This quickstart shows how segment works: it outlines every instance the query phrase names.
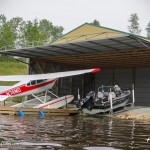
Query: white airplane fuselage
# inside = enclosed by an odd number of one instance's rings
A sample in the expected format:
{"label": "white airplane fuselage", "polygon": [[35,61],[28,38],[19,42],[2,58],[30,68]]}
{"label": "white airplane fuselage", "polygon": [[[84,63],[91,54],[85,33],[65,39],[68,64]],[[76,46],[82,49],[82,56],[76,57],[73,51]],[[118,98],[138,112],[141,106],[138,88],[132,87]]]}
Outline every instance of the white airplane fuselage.
{"label": "white airplane fuselage", "polygon": [[33,94],[43,92],[51,88],[52,88],[55,83],[57,79],[47,79],[45,80],[33,80],[25,84],[25,83],[23,84],[19,83],[13,86],[13,87],[0,92],[0,95],[3,96],[13,97],[24,96]]}

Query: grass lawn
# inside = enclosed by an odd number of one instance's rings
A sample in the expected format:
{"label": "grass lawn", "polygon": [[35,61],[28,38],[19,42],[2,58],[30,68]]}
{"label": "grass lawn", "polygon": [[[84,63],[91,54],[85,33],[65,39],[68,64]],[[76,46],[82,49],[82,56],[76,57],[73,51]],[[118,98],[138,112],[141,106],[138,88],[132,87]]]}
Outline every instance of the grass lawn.
{"label": "grass lawn", "polygon": [[15,75],[19,74],[19,75],[23,74],[27,74],[27,65],[20,62],[0,62],[0,75]]}
{"label": "grass lawn", "polygon": [[[20,62],[0,62],[0,75],[16,75],[27,74],[27,65]],[[6,86],[12,85],[17,82],[1,82],[0,80],[0,85],[8,85]]]}
{"label": "grass lawn", "polygon": [[[18,75],[27,74],[27,65],[20,62],[0,62],[0,75]],[[15,84],[16,83],[18,82],[4,82],[0,81],[0,86],[10,86]],[[21,101],[23,97],[19,97],[11,99],[14,101],[12,102],[19,102]]]}

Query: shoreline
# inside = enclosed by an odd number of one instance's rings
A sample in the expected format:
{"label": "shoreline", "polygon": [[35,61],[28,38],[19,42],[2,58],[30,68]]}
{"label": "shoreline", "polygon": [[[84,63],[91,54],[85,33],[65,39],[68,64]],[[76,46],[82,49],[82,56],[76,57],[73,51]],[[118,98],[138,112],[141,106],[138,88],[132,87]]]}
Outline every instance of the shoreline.
{"label": "shoreline", "polygon": [[136,107],[132,109],[124,112],[118,113],[120,114],[116,114],[112,117],[115,118],[120,119],[133,120],[134,119],[138,121],[149,121],[150,123],[150,107]]}

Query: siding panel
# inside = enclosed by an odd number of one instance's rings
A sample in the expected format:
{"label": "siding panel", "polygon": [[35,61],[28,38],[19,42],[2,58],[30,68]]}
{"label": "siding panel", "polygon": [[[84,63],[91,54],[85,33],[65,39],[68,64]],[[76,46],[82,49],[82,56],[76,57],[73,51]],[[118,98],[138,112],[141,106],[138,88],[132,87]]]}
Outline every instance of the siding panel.
{"label": "siding panel", "polygon": [[135,85],[135,97],[136,105],[146,106],[150,106],[150,68],[137,68],[136,70]]}

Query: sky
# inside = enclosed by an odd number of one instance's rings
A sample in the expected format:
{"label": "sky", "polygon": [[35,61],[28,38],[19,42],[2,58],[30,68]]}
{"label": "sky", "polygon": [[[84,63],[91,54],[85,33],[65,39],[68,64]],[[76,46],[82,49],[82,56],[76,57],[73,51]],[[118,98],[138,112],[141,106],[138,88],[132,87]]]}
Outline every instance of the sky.
{"label": "sky", "polygon": [[101,26],[116,29],[121,31],[128,32],[128,25],[130,25],[128,21],[132,13],[137,13],[137,14],[139,18],[139,23],[142,30],[141,35],[146,37],[146,33],[145,29],[150,21],[150,0],[0,0],[0,14],[4,14],[8,19],[10,19],[14,17],[21,17],[25,20],[42,19],[47,19],[53,23],[55,25],[64,27],[64,34],[85,23],[86,22],[91,23],[95,19],[99,21]]}

